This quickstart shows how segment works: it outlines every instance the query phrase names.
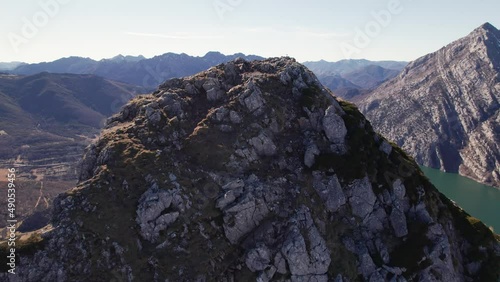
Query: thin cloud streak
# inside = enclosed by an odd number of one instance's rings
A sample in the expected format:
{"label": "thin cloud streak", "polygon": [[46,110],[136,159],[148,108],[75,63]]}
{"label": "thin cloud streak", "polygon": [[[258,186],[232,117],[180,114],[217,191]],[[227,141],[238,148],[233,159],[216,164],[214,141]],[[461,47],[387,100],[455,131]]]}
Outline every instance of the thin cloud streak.
{"label": "thin cloud streak", "polygon": [[128,31],[123,33],[129,35],[133,36],[146,37],[162,38],[166,39],[187,40],[191,40],[210,39],[221,39],[224,37],[220,36],[213,36],[193,35],[174,35],[164,34],[150,33],[130,32],[129,33]]}

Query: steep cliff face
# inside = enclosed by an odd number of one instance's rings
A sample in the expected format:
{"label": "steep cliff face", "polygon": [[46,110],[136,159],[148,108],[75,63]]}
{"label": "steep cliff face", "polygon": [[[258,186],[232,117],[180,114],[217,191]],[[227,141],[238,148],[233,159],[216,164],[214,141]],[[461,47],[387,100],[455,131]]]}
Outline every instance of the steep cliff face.
{"label": "steep cliff face", "polygon": [[352,104],[337,100],[318,81],[312,73],[289,57],[255,62],[238,60],[212,68],[195,76],[167,81],[154,94],[135,98],[118,114],[111,118],[99,141],[89,147],[82,163],[81,182],[76,188],[56,199],[52,230],[20,242],[18,276],[4,275],[3,279],[26,281],[330,281],[384,280],[466,281],[478,278],[496,280],[499,276],[500,248],[497,239],[482,223],[470,217],[438,192],[421,173],[414,161],[373,131],[371,126]]}
{"label": "steep cliff face", "polygon": [[409,64],[398,77],[382,85],[358,105],[377,130],[389,139],[394,141],[412,155],[419,164],[452,172],[457,172],[483,183],[500,187],[500,32],[490,24],[484,24],[467,36],[447,46],[436,52],[423,57]]}

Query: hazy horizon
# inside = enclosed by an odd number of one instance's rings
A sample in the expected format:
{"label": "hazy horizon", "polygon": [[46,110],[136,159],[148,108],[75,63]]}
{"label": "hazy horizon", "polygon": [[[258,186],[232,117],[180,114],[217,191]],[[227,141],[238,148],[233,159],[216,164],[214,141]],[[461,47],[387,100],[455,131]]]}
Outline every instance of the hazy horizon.
{"label": "hazy horizon", "polygon": [[[225,56],[229,56],[237,54],[243,52],[229,53],[224,53],[214,50],[213,50],[201,55],[195,55],[184,53],[166,52],[161,54],[157,54],[152,56],[145,56],[141,54],[137,55],[121,54],[121,53],[111,57],[101,58],[94,58],[74,55],[63,57],[58,58],[54,60],[46,61],[33,62],[13,61],[0,61],[0,63],[26,63],[31,64],[46,63],[55,61],[60,59],[64,59],[73,57],[77,57],[87,59],[91,59],[95,61],[106,60],[110,60],[114,58],[120,56],[129,57],[138,57],[142,56],[146,59],[148,59],[170,53],[173,54],[180,55],[184,54],[193,57],[203,57],[209,53],[214,52],[218,52]],[[322,59],[311,61],[308,60],[304,61],[299,61],[300,63],[315,62],[323,61],[330,62],[336,62],[344,60],[357,60],[380,61],[385,61],[406,62],[410,61],[392,60],[372,60],[364,58],[352,58],[350,59],[341,59],[337,61],[330,61]],[[258,54],[249,54],[243,53],[243,55],[248,56],[259,56],[265,58],[272,58],[270,57],[265,57]],[[281,56],[274,56],[277,57],[282,57],[287,55],[283,55]],[[295,59],[297,59],[293,57],[289,56]]]}
{"label": "hazy horizon", "polygon": [[0,12],[3,20],[0,32],[3,36],[0,42],[0,62],[11,62],[16,61],[30,63],[46,62],[69,56],[87,57],[96,60],[113,57],[119,54],[135,56],[142,55],[149,58],[166,53],[185,53],[192,56],[203,56],[210,51],[217,51],[227,55],[237,53],[267,57],[291,56],[302,62],[308,61],[354,59],[410,61],[432,52],[466,35],[487,21],[499,28],[497,13],[500,3],[492,0],[475,1],[440,1],[384,0],[343,2],[320,0],[312,2],[291,4],[282,0],[272,2],[236,0],[199,0],[187,2],[151,0],[140,3],[124,3],[112,0],[106,2],[71,0],[31,0],[20,2],[8,2],[8,8]]}

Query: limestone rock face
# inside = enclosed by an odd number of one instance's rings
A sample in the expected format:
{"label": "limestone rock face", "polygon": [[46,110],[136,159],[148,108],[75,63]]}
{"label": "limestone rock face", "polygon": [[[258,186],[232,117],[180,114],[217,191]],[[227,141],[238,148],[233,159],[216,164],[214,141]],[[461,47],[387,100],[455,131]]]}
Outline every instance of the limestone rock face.
{"label": "limestone rock face", "polygon": [[372,123],[375,129],[407,151],[419,164],[451,172],[456,172],[480,182],[500,188],[500,32],[490,24],[484,24],[465,37],[448,45],[436,52],[418,59],[407,66],[399,76],[379,87],[359,103],[361,110]]}
{"label": "limestone rock face", "polygon": [[493,281],[498,278],[499,245],[493,234],[480,222],[470,217],[443,196],[423,177],[416,163],[378,134],[352,104],[338,100],[322,86],[311,72],[291,58],[275,58],[257,62],[249,62],[239,59],[187,78],[168,80],[155,93],[135,98],[118,114],[110,118],[98,141],[87,149],[78,186],[57,198],[51,229],[26,243],[30,247],[21,249],[16,276],[0,274],[0,280],[21,281],[356,281],[361,279],[368,281],[466,281],[481,278]]}

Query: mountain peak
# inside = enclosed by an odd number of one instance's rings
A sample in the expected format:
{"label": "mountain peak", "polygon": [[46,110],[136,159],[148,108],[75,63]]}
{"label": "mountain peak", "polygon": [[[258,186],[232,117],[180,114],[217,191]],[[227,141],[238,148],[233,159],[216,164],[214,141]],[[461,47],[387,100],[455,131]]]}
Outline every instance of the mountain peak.
{"label": "mountain peak", "polygon": [[491,41],[495,44],[492,45],[500,46],[500,45],[496,43],[500,40],[500,31],[490,23],[486,22],[471,32],[468,36],[464,38],[465,40],[470,39],[472,38],[473,42],[477,38],[481,38],[481,41],[485,42]]}
{"label": "mountain peak", "polygon": [[354,105],[336,99],[331,92],[322,86],[312,72],[292,58],[282,57],[258,61],[234,60],[188,77],[168,80],[153,94],[136,97],[111,119],[98,140],[89,147],[82,162],[81,182],[79,186],[55,200],[53,231],[44,234],[42,243],[34,242],[24,249],[40,249],[34,256],[24,254],[18,277],[39,281],[73,280],[92,281],[139,278],[145,281],[265,281],[289,279],[293,281],[366,280],[431,280],[436,276],[445,281],[461,281],[484,272],[496,275],[493,234],[479,222],[471,225],[465,214],[440,194],[421,174],[416,164],[399,149],[374,132],[369,124]]}
{"label": "mountain peak", "polygon": [[204,56],[204,57],[215,56],[223,56],[225,55],[218,51],[211,51],[207,52]]}
{"label": "mountain peak", "polygon": [[121,60],[125,58],[126,57],[121,54],[119,54],[114,57],[109,60]]}
{"label": "mountain peak", "polygon": [[498,32],[498,29],[490,23],[488,22],[485,23],[478,28],[488,31],[494,32]]}
{"label": "mountain peak", "polygon": [[126,56],[120,54],[116,56],[109,59],[104,59],[100,61],[107,61],[122,62],[126,61],[127,62],[137,62],[145,59],[145,57],[141,55],[137,56],[126,55]]}

